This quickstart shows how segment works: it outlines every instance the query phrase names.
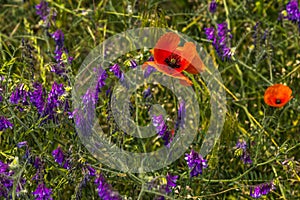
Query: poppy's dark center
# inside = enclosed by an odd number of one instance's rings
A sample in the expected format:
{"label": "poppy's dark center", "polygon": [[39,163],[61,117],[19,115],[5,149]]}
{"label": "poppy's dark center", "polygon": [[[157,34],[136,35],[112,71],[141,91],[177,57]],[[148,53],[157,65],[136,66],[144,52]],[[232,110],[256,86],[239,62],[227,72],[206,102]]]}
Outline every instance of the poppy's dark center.
{"label": "poppy's dark center", "polygon": [[172,68],[178,68],[182,67],[180,65],[180,56],[176,55],[178,54],[173,54],[173,52],[171,55],[167,57],[164,61],[166,64]]}
{"label": "poppy's dark center", "polygon": [[277,104],[281,104],[281,100],[280,99],[276,99],[275,103]]}

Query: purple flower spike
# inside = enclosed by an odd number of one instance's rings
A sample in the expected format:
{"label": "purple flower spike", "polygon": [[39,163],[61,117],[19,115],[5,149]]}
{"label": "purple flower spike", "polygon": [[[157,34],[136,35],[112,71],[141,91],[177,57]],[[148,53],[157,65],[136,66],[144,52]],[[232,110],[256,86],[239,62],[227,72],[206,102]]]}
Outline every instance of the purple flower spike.
{"label": "purple flower spike", "polygon": [[40,16],[40,18],[44,21],[46,21],[49,15],[50,11],[49,6],[48,8],[48,3],[45,1],[43,0],[39,3],[41,4],[38,4],[35,6],[36,10],[36,14]]}
{"label": "purple flower spike", "polygon": [[209,10],[211,13],[215,13],[217,8],[217,2],[214,0],[212,0],[209,6]]}
{"label": "purple flower spike", "polygon": [[52,38],[55,40],[56,44],[56,46],[59,46],[57,47],[62,48],[64,44],[64,35],[62,31],[58,29],[59,30],[57,30],[52,34]]}
{"label": "purple flower spike", "polygon": [[152,117],[153,125],[156,129],[158,136],[164,140],[164,145],[168,147],[169,148],[173,138],[174,134],[174,130],[169,131],[168,128],[168,127],[165,123],[163,117],[163,115],[154,116]]}
{"label": "purple flower spike", "polygon": [[19,142],[17,145],[18,148],[23,148],[21,147],[27,146],[27,141],[21,141],[23,142]]}
{"label": "purple flower spike", "polygon": [[271,191],[276,189],[273,182],[269,182],[271,183],[265,183],[254,186],[251,186],[250,189],[250,196],[254,198],[259,198],[264,195],[266,195]]}
{"label": "purple flower spike", "polygon": [[175,129],[182,128],[184,128],[186,113],[185,105],[185,101],[182,100],[179,104],[178,115],[177,120],[175,125]]}
{"label": "purple flower spike", "polygon": [[119,200],[121,199],[118,193],[112,190],[111,185],[109,185],[101,174],[96,176],[98,177],[95,180],[95,184],[96,184],[99,197],[103,200]]}
{"label": "purple flower spike", "polygon": [[241,159],[244,163],[245,164],[252,164],[252,160],[251,159],[250,154],[247,149],[247,143],[243,140],[239,140],[236,145],[237,150],[235,151],[239,151],[242,153],[238,154],[242,156],[240,157]]}
{"label": "purple flower spike", "polygon": [[35,191],[31,193],[35,196],[35,199],[37,200],[52,200],[51,193],[52,195],[52,189],[46,187],[44,183],[40,183],[37,187]]}
{"label": "purple flower spike", "polygon": [[130,60],[130,65],[132,69],[133,67],[133,69],[137,67],[138,66],[135,60]]}
{"label": "purple flower spike", "polygon": [[114,64],[114,65],[110,67],[110,71],[114,73],[114,74],[117,78],[122,80],[123,78],[124,80],[124,76],[121,70],[120,71],[120,66],[118,64]]}
{"label": "purple flower spike", "polygon": [[58,148],[52,151],[52,155],[54,158],[55,162],[56,162],[60,165],[62,166],[62,164],[64,160],[65,157],[63,152],[60,147],[56,147]]}
{"label": "purple flower spike", "polygon": [[205,33],[208,40],[212,41],[213,46],[215,47],[216,51],[221,59],[222,59],[223,62],[226,58],[230,59],[232,55],[232,53],[230,47],[230,40],[232,37],[232,36],[229,29],[228,31],[228,27],[226,22],[224,22],[217,25],[217,32],[213,27],[209,28],[205,28]]}
{"label": "purple flower spike", "polygon": [[[101,67],[99,67],[98,72],[97,76],[98,75],[96,90],[100,92],[102,87],[106,86],[105,85],[105,80],[107,79],[108,75],[106,71]],[[94,70],[97,71],[97,69]]]}
{"label": "purple flower spike", "polygon": [[89,166],[87,166],[88,172],[89,172],[89,176],[96,176],[96,171],[93,167]]}
{"label": "purple flower spike", "polygon": [[43,87],[42,85],[38,83],[34,83],[34,88],[36,89],[32,92],[29,92],[30,100],[30,101],[37,109],[40,114],[42,114],[42,113],[44,109],[44,94],[45,96],[44,92]]}
{"label": "purple flower spike", "polygon": [[154,67],[150,66],[148,66],[145,71],[144,74],[144,78],[148,78],[151,74],[152,73],[156,71],[157,71]]}
{"label": "purple flower spike", "polygon": [[2,116],[0,118],[0,131],[2,131],[9,128],[12,129],[13,125],[9,120]]}
{"label": "purple flower spike", "polygon": [[25,84],[21,84],[21,85],[17,87],[13,93],[11,94],[10,98],[10,102],[13,104],[18,104],[20,102],[24,105],[28,105],[27,98],[29,95],[27,91],[25,90],[24,85]]}
{"label": "purple flower spike", "polygon": [[213,41],[215,40],[215,29],[212,27],[208,28],[205,28],[205,30],[204,28],[206,36],[208,40]]}
{"label": "purple flower spike", "polygon": [[297,0],[291,0],[286,6],[286,10],[288,15],[287,16],[288,20],[289,20],[295,23],[296,22],[300,23],[300,13]]}
{"label": "purple flower spike", "polygon": [[190,154],[186,154],[186,156],[185,158],[187,162],[189,169],[191,170],[190,175],[191,177],[196,176],[198,176],[198,174],[202,174],[203,168],[207,168],[207,160],[203,159],[203,157],[198,153],[193,150],[191,150]]}
{"label": "purple flower spike", "polygon": [[151,87],[149,86],[145,91],[144,89],[143,96],[145,99],[149,97],[151,97]]}
{"label": "purple flower spike", "polygon": [[179,176],[178,175],[174,175],[174,176],[168,173],[166,177],[167,180],[166,191],[168,193],[172,192],[171,188],[178,186],[176,184],[176,183]]}

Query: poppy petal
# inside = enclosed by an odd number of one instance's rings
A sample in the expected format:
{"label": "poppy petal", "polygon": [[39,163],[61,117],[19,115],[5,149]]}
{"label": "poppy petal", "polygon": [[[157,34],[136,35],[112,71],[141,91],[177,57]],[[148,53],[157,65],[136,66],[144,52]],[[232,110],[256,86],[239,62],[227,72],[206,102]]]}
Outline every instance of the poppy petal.
{"label": "poppy petal", "polygon": [[203,62],[199,56],[197,52],[196,53],[196,54],[194,58],[190,64],[185,70],[185,71],[190,73],[193,74],[199,74],[199,73],[204,71],[205,70],[205,66]]}
{"label": "poppy petal", "polygon": [[148,61],[150,62],[145,62],[142,67],[143,67],[144,70],[149,65],[155,68],[159,71],[167,75],[175,78],[180,80],[180,83],[185,86],[191,86],[192,84],[192,82],[185,76],[181,73],[180,73],[174,69],[171,68],[165,65],[158,65],[154,62],[152,61]]}
{"label": "poppy petal", "polygon": [[156,44],[153,51],[152,50],[155,62],[159,64],[165,64],[165,59],[169,57],[175,50],[179,44],[180,43],[180,39],[178,35],[172,32],[169,32],[160,37],[160,38]]}
{"label": "poppy petal", "polygon": [[264,96],[264,100],[267,105],[274,107],[281,107],[288,103],[291,100],[292,96],[292,90],[287,86],[280,84],[275,84],[275,85],[268,87],[265,92]]}

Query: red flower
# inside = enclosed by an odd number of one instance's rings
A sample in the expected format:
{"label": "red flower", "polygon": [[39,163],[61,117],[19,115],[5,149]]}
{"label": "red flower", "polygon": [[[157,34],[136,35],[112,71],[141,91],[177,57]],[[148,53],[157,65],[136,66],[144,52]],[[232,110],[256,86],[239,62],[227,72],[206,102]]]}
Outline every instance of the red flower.
{"label": "red flower", "polygon": [[287,86],[280,84],[275,84],[275,85],[268,87],[265,92],[264,96],[264,100],[267,105],[274,107],[281,107],[288,103],[292,97],[291,94],[292,94],[292,90]]}
{"label": "red flower", "polygon": [[204,65],[196,50],[196,46],[191,42],[186,42],[183,47],[179,46],[180,40],[178,35],[172,32],[169,32],[160,37],[154,48],[150,51],[153,55],[155,61],[149,61],[144,63],[143,69],[150,65],[150,66],[154,67],[159,71],[175,78],[180,79],[181,84],[186,85],[192,85],[192,82],[185,76],[181,73],[184,71],[188,72],[192,74],[197,74],[204,71]]}

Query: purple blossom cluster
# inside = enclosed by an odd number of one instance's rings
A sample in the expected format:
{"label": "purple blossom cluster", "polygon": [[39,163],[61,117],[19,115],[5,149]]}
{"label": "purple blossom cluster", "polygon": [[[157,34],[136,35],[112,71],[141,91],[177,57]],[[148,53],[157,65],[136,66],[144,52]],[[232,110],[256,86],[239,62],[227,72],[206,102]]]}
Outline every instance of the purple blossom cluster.
{"label": "purple blossom cluster", "polygon": [[91,130],[94,117],[95,116],[93,110],[94,110],[98,100],[98,95],[101,90],[105,85],[105,80],[107,79],[108,75],[106,71],[101,67],[100,66],[97,70],[96,67],[94,70],[97,74],[97,80],[96,87],[95,89],[91,88],[88,88],[86,92],[82,97],[82,103],[83,105],[79,108],[74,109],[74,110],[71,115],[74,119],[76,126],[84,133],[91,133]]}
{"label": "purple blossom cluster", "polygon": [[54,57],[56,61],[56,64],[51,66],[51,71],[59,75],[63,75],[66,71],[65,66],[65,64],[71,64],[73,60],[73,57],[69,56],[68,57],[68,52],[67,48],[64,47],[64,33],[59,29],[52,34],[52,38],[53,38],[56,44],[56,47],[54,52],[55,56]]}
{"label": "purple blossom cluster", "polygon": [[120,66],[117,64],[115,64],[111,66],[109,71],[113,72],[116,77],[120,80],[122,80],[120,81],[124,80],[124,75],[122,71],[120,70]]}
{"label": "purple blossom cluster", "polygon": [[45,102],[44,101],[45,92],[43,88],[42,84],[38,83],[34,83],[33,85],[34,89],[32,92],[29,92],[30,100],[30,101],[37,109],[40,115],[43,113],[44,109]]}
{"label": "purple blossom cluster", "polygon": [[0,191],[0,197],[4,197],[7,198],[8,196],[9,191],[12,189],[13,185],[13,178],[11,177],[14,173],[14,172],[9,170],[9,168],[8,164],[3,163],[0,159],[0,186],[1,184]]}
{"label": "purple blossom cluster", "polygon": [[[148,78],[151,74],[152,73],[156,71],[157,71],[156,68],[153,67],[149,65],[145,70],[144,74],[144,78]],[[154,57],[152,56],[150,56],[148,60],[149,61],[154,61]]]}
{"label": "purple blossom cluster", "polygon": [[[13,188],[15,178],[12,176],[15,174],[14,171],[10,170],[9,165],[5,163],[3,163],[0,159],[0,197],[5,197],[3,198],[10,199],[9,194]],[[17,189],[16,187],[17,196],[20,191],[20,189],[26,182],[26,180],[22,178],[21,178],[19,182],[18,184],[17,182]]]}
{"label": "purple blossom cluster", "polygon": [[0,131],[1,131],[5,130],[9,128],[12,129],[13,125],[8,119],[3,116],[0,116]]}
{"label": "purple blossom cluster", "polygon": [[22,84],[18,86],[12,93],[10,97],[10,101],[12,104],[16,104],[20,103],[24,105],[28,105],[28,99],[29,95],[25,88],[24,84]]}
{"label": "purple blossom cluster", "polygon": [[51,91],[49,93],[47,98],[47,102],[44,108],[43,113],[43,117],[48,115],[48,119],[55,119],[55,115],[57,111],[57,109],[63,106],[64,102],[64,101],[60,99],[64,93],[65,91],[63,84],[59,84],[55,82],[52,85]]}
{"label": "purple blossom cluster", "polygon": [[216,0],[212,0],[210,4],[209,5],[209,10],[211,13],[215,13],[217,8],[217,4]]}
{"label": "purple blossom cluster", "polygon": [[164,121],[163,116],[164,115],[160,115],[156,116],[155,115],[152,117],[153,125],[156,129],[156,134],[157,132],[158,136],[164,140],[164,145],[168,147],[170,147],[170,143],[172,142],[173,136],[173,132],[168,130],[168,127]]}
{"label": "purple blossom cluster", "polygon": [[185,102],[183,99],[179,104],[178,114],[177,119],[175,125],[175,130],[177,130],[179,128],[184,128],[185,121],[186,115]]}
{"label": "purple blossom cluster", "polygon": [[70,169],[70,163],[69,159],[67,159],[65,155],[60,146],[59,146],[54,150],[52,151],[52,155],[55,161],[56,162],[61,166],[66,169]]}
{"label": "purple blossom cluster", "polygon": [[53,198],[51,197],[52,193],[52,189],[51,188],[47,188],[45,184],[43,182],[39,184],[34,192],[31,193],[34,195],[34,196],[36,200],[52,200]]}
{"label": "purple blossom cluster", "polygon": [[120,200],[121,198],[117,192],[112,190],[112,188],[110,184],[108,184],[102,174],[98,174],[94,182],[97,188],[97,190],[99,197],[103,200]]}
{"label": "purple blossom cluster", "polygon": [[224,23],[217,24],[217,32],[214,27],[206,28],[205,27],[205,32],[207,39],[211,41],[217,52],[217,53],[222,60],[223,62],[226,58],[229,59],[230,59],[232,55],[232,53],[230,47],[230,40],[232,37],[232,35],[229,30],[226,22],[222,22]]}
{"label": "purple blossom cluster", "polygon": [[245,164],[251,164],[252,162],[250,155],[250,153],[248,151],[246,141],[242,140],[239,140],[236,145],[236,153],[237,155],[241,155],[240,158],[244,163]]}
{"label": "purple blossom cluster", "polygon": [[250,196],[254,198],[259,198],[264,195],[266,195],[273,190],[275,190],[275,186],[273,182],[269,182],[271,183],[265,183],[254,186],[251,186],[250,189]]}
{"label": "purple blossom cluster", "polygon": [[192,149],[190,153],[185,155],[185,159],[187,162],[188,166],[191,171],[190,172],[190,176],[192,177],[197,176],[203,172],[203,168],[207,168],[208,167],[207,162],[207,160],[203,159],[203,158],[200,154],[196,152]]}
{"label": "purple blossom cluster", "polygon": [[48,2],[47,2],[43,0],[40,3],[35,6],[36,12],[36,14],[40,16],[41,19],[45,22],[46,22],[50,13],[50,8],[48,6]]}
{"label": "purple blossom cluster", "polygon": [[[40,117],[47,117],[47,119],[55,119],[55,115],[57,112],[57,110],[63,108],[64,111],[68,111],[68,109],[69,109],[67,100],[64,100],[60,98],[65,94],[65,90],[63,86],[63,84],[59,84],[55,82],[54,82],[52,86],[51,90],[48,94],[48,96],[45,100],[45,97],[46,93],[43,87],[40,83],[33,83],[33,89],[34,90],[30,91],[25,90],[24,84],[22,84],[15,89],[12,93],[10,97],[10,102],[13,104],[29,105],[30,103],[37,108],[38,114],[39,112]],[[22,110],[22,109],[19,105],[18,107]]]}
{"label": "purple blossom cluster", "polygon": [[287,19],[293,22],[294,23],[298,23],[299,31],[300,33],[300,12],[298,4],[298,1],[296,0],[291,0],[286,6],[287,15]]}
{"label": "purple blossom cluster", "polygon": [[168,173],[166,177],[167,181],[166,190],[167,193],[171,193],[172,192],[172,188],[176,187],[177,185],[176,183],[179,176],[177,175],[173,175],[169,173]]}

